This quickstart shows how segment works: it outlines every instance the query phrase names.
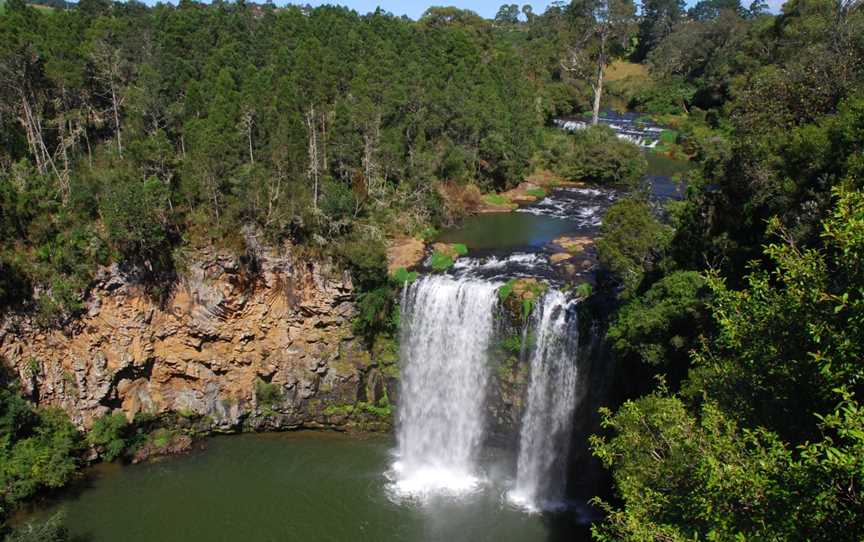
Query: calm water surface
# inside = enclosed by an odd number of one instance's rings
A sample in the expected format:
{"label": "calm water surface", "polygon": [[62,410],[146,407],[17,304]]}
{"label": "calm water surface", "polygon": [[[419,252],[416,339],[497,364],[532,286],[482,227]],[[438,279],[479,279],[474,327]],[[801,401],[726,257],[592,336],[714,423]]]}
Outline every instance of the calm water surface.
{"label": "calm water surface", "polygon": [[463,243],[473,251],[488,251],[493,250],[502,251],[538,248],[563,234],[572,232],[575,228],[572,222],[562,218],[513,212],[506,213],[492,213],[476,215],[467,218],[457,227],[442,231],[437,241],[452,243]]}
{"label": "calm water surface", "polygon": [[149,464],[129,466],[103,465],[92,470],[88,480],[58,504],[37,514],[41,516],[63,508],[72,534],[93,542],[122,541],[127,542],[304,541],[362,541],[525,542],[587,539],[586,527],[578,525],[578,513],[572,510],[559,517],[526,514],[507,505],[502,496],[512,469],[512,458],[490,456],[485,459],[489,484],[479,493],[459,499],[442,497],[426,503],[400,502],[392,497],[384,474],[390,464],[393,441],[387,437],[359,437],[328,433],[291,433],[216,437],[208,440],[206,450]]}

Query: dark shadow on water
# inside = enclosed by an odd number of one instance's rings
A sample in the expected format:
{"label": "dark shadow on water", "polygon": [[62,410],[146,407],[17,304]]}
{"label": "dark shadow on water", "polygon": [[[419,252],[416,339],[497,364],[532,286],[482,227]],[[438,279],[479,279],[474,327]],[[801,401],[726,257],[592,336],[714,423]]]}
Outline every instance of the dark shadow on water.
{"label": "dark shadow on water", "polygon": [[544,514],[543,521],[548,531],[547,542],[586,542],[591,540],[591,533],[590,529],[591,521],[587,519],[577,510],[569,510],[565,512],[551,513]]}

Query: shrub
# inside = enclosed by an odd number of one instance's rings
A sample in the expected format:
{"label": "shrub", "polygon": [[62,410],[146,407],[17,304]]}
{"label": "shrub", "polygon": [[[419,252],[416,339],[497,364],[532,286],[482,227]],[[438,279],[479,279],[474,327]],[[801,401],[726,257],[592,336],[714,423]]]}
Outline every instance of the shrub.
{"label": "shrub", "polygon": [[660,134],[660,140],[667,144],[675,144],[678,138],[678,132],[674,130],[664,129]]}
{"label": "shrub", "polygon": [[610,128],[603,126],[594,126],[579,130],[572,134],[553,133],[548,136],[544,149],[539,156],[539,165],[566,179],[587,181],[601,184],[632,187],[638,184],[647,170],[647,162],[640,148],[632,143],[619,139]]}
{"label": "shrub", "polygon": [[356,307],[357,313],[353,322],[353,331],[367,340],[368,344],[372,344],[377,334],[388,332],[394,328],[393,313],[395,307],[392,289],[385,286],[371,291],[362,293],[357,296]]}
{"label": "shrub", "polygon": [[121,177],[117,181],[110,185],[102,201],[101,210],[109,240],[117,250],[127,260],[142,265],[150,271],[161,271],[169,268],[171,251],[169,239],[166,231],[167,217],[170,213],[168,202],[170,193],[164,183],[154,177],[141,181],[137,179],[125,179]]}
{"label": "shrub", "polygon": [[509,281],[499,288],[498,292],[499,298],[502,302],[506,300],[510,295],[513,291],[517,279],[510,279]]}
{"label": "shrub", "polygon": [[437,192],[443,202],[444,220],[448,223],[452,224],[473,213],[482,205],[483,200],[483,196],[479,188],[473,184],[462,184],[454,182],[444,182],[437,185]]}
{"label": "shrub", "polygon": [[31,289],[30,282],[17,262],[3,254],[0,254],[0,307],[4,307],[15,304],[29,297]]}
{"label": "shrub", "polygon": [[652,114],[678,114],[685,113],[685,107],[692,99],[695,93],[695,88],[688,84],[677,80],[670,80],[660,83],[650,84],[636,91],[631,97],[628,104],[630,108]]}
{"label": "shrub", "polygon": [[255,381],[255,395],[259,405],[267,407],[273,406],[282,400],[282,391],[279,385],[261,380],[260,378]]}
{"label": "shrub", "polygon": [[384,244],[379,240],[358,235],[352,235],[337,246],[337,252],[341,261],[350,271],[355,286],[361,292],[373,290],[387,283],[388,279],[387,268],[386,250]]}
{"label": "shrub", "polygon": [[607,336],[620,354],[629,354],[650,365],[669,365],[677,361],[688,362],[688,352],[696,346],[695,340],[699,333],[704,330],[708,319],[706,305],[709,294],[705,279],[698,273],[690,271],[673,272],[655,283],[642,295],[623,306],[609,329]]}
{"label": "shrub", "polygon": [[105,460],[111,461],[118,457],[123,453],[127,446],[127,434],[129,426],[125,416],[121,413],[116,413],[112,414],[107,414],[97,419],[86,437],[86,442],[91,446],[95,448]]}
{"label": "shrub", "polygon": [[617,277],[623,287],[622,296],[627,297],[635,293],[640,284],[645,273],[653,269],[669,242],[671,229],[658,221],[652,214],[650,205],[641,199],[631,198],[618,201],[605,214],[602,230],[604,235],[596,243],[600,261],[605,266]]}
{"label": "shrub", "polygon": [[40,522],[34,521],[18,527],[3,540],[6,542],[67,542],[70,538],[70,534],[64,524],[64,517],[63,512],[57,512],[46,520]]}
{"label": "shrub", "polygon": [[14,420],[7,420],[9,414],[4,412],[0,421],[0,477],[3,498],[14,504],[34,496],[40,490],[63,487],[78,468],[77,456],[80,449],[80,435],[63,411],[56,409],[42,409],[32,412],[24,400],[8,394],[0,398],[6,408],[11,407]]}
{"label": "shrub", "polygon": [[593,288],[591,283],[584,282],[578,285],[574,290],[577,296],[584,299],[585,298],[590,297],[593,292]]}

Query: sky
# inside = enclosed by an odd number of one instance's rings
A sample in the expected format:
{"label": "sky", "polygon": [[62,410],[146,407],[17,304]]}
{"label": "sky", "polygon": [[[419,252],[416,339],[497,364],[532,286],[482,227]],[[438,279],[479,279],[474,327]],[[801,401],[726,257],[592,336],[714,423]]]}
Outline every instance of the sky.
{"label": "sky", "polygon": [[[315,6],[326,4],[336,4],[346,6],[362,14],[374,11],[379,6],[383,9],[396,15],[407,15],[416,21],[428,7],[436,5],[453,6],[474,11],[483,17],[490,18],[494,17],[501,5],[515,3],[521,6],[526,3],[530,3],[536,12],[542,13],[550,2],[546,1],[505,0],[358,0],[332,0],[316,1],[308,0],[309,4]],[[295,3],[304,4],[308,1],[299,0]],[[275,0],[276,5],[280,5],[284,2]]]}
{"label": "sky", "polygon": [[[536,13],[542,13],[552,0],[410,0],[296,0],[292,1],[280,0],[273,0],[278,6],[287,3],[309,4],[315,6],[326,4],[336,4],[346,6],[362,14],[374,11],[379,6],[383,9],[396,15],[405,15],[417,20],[427,8],[434,5],[454,6],[465,9],[469,9],[486,18],[493,18],[502,4],[516,3],[521,6],[526,3],[530,3]],[[772,11],[777,13],[784,0],[766,0]],[[688,7],[694,5],[697,0],[687,0]],[[742,0],[742,5],[749,6],[749,0]]]}

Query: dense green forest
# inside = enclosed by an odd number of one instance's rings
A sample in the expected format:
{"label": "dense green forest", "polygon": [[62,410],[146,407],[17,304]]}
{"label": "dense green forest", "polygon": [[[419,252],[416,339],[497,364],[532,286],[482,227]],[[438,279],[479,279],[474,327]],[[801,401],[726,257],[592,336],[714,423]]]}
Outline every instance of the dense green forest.
{"label": "dense green forest", "polygon": [[[37,10],[18,0],[6,0],[0,30],[0,310],[30,310],[43,326],[59,325],[76,313],[97,266],[116,263],[131,271],[159,298],[190,252],[211,246],[242,253],[250,234],[293,245],[307,258],[331,258],[352,270],[371,316],[363,332],[378,333],[391,302],[384,264],[384,242],[397,235],[423,235],[458,217],[440,186],[498,191],[513,187],[536,168],[549,168],[563,177],[632,185],[641,156],[600,129],[571,136],[552,132],[549,121],[557,115],[595,113],[601,103],[653,115],[678,131],[669,151],[696,161],[685,201],[669,204],[662,222],[638,190],[609,210],[598,249],[618,302],[608,333],[631,399],[604,414],[604,434],[591,438],[594,452],[612,472],[615,492],[593,534],[599,540],[856,540],[864,538],[864,418],[859,401],[864,389],[864,269],[864,10],[854,0],[791,0],[774,16],[757,0],[745,7],[737,0],[702,0],[689,9],[678,0],[645,0],[638,11],[629,0],[584,0],[554,4],[541,14],[517,5],[503,5],[494,21],[454,8],[431,8],[417,22],[380,12],[363,15],[336,7],[307,8],[235,3],[156,5],[86,0],[69,9]],[[84,440],[60,413],[31,407],[4,376],[0,397],[0,499],[8,507],[67,481],[79,463]],[[639,69],[629,76],[611,76],[613,61]],[[103,445],[116,440],[108,427]]]}
{"label": "dense green forest", "polygon": [[859,2],[787,1],[779,16],[746,16],[739,5],[699,3],[685,15],[681,5],[661,0],[646,2],[636,52],[649,67],[656,85],[632,93],[638,107],[670,109],[669,97],[677,96],[690,124],[698,116],[710,125],[686,127],[700,170],[690,180],[687,200],[668,209],[671,225],[653,224],[644,203],[625,201],[607,215],[601,255],[622,283],[622,305],[607,334],[630,378],[640,382],[630,394],[642,396],[604,414],[605,435],[592,437],[594,452],[612,472],[618,501],[601,504],[609,515],[593,529],[598,540],[859,540],[864,534],[864,419],[860,405],[864,372],[861,331],[864,283],[861,266],[864,243],[864,63],[864,15]]}

